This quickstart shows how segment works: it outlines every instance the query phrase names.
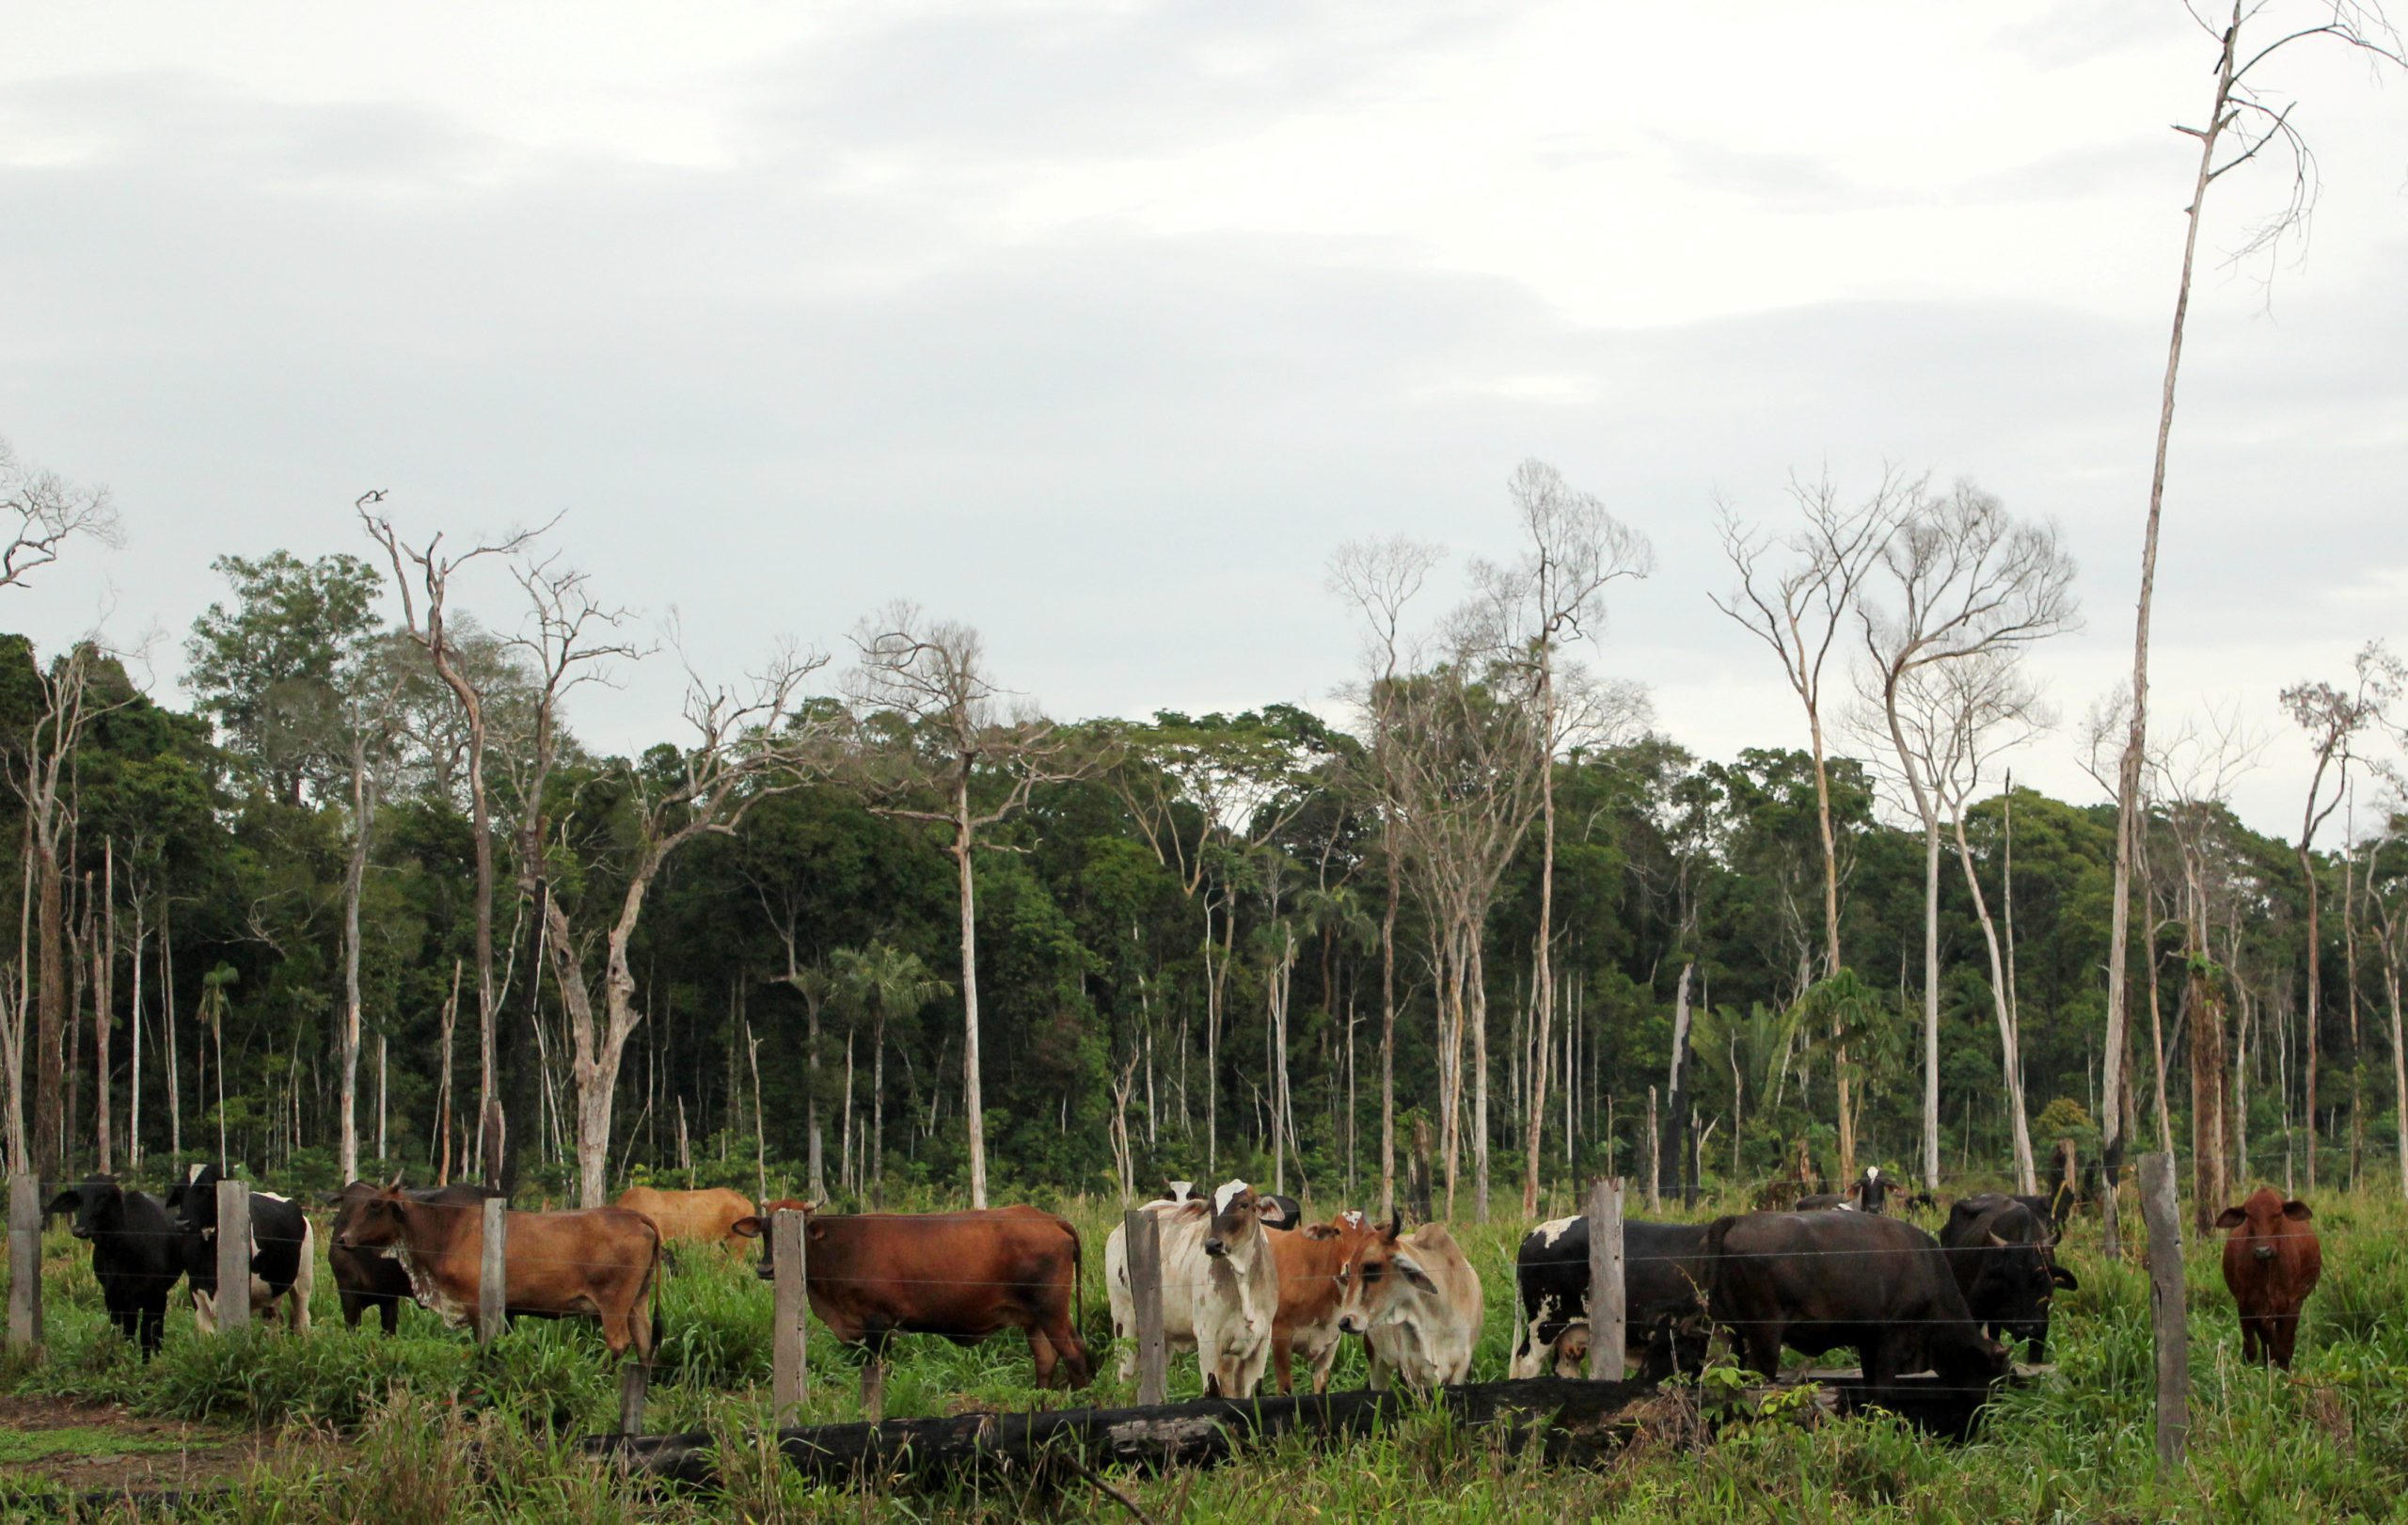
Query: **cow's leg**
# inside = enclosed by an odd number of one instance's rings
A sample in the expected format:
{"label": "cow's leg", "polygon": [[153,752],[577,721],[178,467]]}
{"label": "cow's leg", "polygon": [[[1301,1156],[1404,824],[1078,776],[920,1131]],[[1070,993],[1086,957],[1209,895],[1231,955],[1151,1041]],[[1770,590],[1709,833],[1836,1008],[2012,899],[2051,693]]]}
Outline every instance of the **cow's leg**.
{"label": "cow's leg", "polygon": [[164,1292],[154,1299],[146,1302],[137,1309],[137,1342],[146,1360],[157,1355],[162,1343],[166,1295]]}
{"label": "cow's leg", "polygon": [[1317,1395],[1326,1392],[1339,1342],[1333,1339],[1323,1343],[1313,1356],[1311,1361],[1311,1390]]}
{"label": "cow's leg", "polygon": [[1781,1330],[1778,1325],[1757,1324],[1739,1326],[1735,1332],[1744,1351],[1744,1364],[1770,1381],[1778,1377],[1782,1344]]}
{"label": "cow's leg", "polygon": [[1058,1361],[1064,1388],[1082,1389],[1093,1382],[1093,1373],[1089,1357],[1070,1319],[1067,1296],[1059,1306],[1036,1311],[1037,1322],[1032,1325],[1032,1350],[1039,1331]]}
{"label": "cow's leg", "polygon": [[2264,1358],[2260,1351],[2258,1321],[2255,1315],[2244,1313],[2241,1320],[2244,1361],[2255,1364],[2260,1362]]}
{"label": "cow's leg", "polygon": [[388,1337],[395,1336],[398,1331],[400,1297],[387,1297],[380,1300],[378,1311],[382,1321],[383,1332]]}
{"label": "cow's leg", "polygon": [[1270,1369],[1275,1374],[1279,1392],[1284,1395],[1292,1395],[1294,1390],[1292,1367],[1293,1344],[1292,1335],[1275,1335],[1270,1342],[1269,1360]]}
{"label": "cow's leg", "polygon": [[2278,1311],[2270,1318],[2270,1341],[2275,1364],[2288,1373],[2291,1368],[2300,1317],[2297,1308],[2285,1311]]}
{"label": "cow's leg", "polygon": [[1025,1331],[1034,1369],[1034,1385],[1039,1389],[1051,1388],[1058,1358],[1055,1347],[1046,1332],[1037,1325],[1031,1324]]}

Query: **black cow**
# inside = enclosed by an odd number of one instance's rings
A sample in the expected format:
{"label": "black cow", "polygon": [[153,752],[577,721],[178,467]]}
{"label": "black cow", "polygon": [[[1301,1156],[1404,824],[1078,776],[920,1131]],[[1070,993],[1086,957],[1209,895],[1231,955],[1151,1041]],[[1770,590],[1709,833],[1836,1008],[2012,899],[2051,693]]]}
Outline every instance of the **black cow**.
{"label": "black cow", "polygon": [[[1625,1340],[1646,1345],[1640,1370],[1658,1378],[1703,1364],[1703,1335],[1687,1326],[1703,1309],[1703,1270],[1697,1257],[1704,1243],[1705,1226],[1626,1220],[1624,1224]],[[1581,1374],[1589,1340],[1590,1234],[1585,1215],[1545,1223],[1525,1237],[1516,1254],[1516,1279],[1525,1318],[1510,1370],[1514,1377]]]}
{"label": "black cow", "polygon": [[91,1244],[93,1267],[110,1319],[129,1340],[135,1341],[145,1359],[156,1354],[161,1344],[166,1301],[184,1270],[180,1236],[161,1201],[144,1192],[124,1190],[110,1177],[93,1176],[78,1186],[63,1190],[48,1204],[48,1214],[72,1214],[71,1234]]}
{"label": "black cow", "polygon": [[2044,1215],[2031,1207],[2032,1198],[1983,1193],[1956,1202],[1940,1236],[1955,1279],[1973,1318],[1993,1337],[2025,1343],[2033,1360],[2044,1359],[2053,1291],[2079,1289],[2073,1274],[2052,1262],[2054,1240]]}
{"label": "black cow", "polygon": [[[309,1325],[309,1300],[315,1285],[314,1232],[302,1208],[286,1198],[254,1189],[250,1198],[251,1233],[251,1305],[254,1312],[265,1316],[277,1297],[289,1298],[286,1313],[293,1333],[306,1333]],[[202,1164],[170,1192],[165,1206],[182,1237],[182,1251],[198,1326],[206,1334],[216,1327],[217,1259],[217,1183],[224,1178],[214,1164]]]}
{"label": "black cow", "polygon": [[[356,1330],[363,1316],[372,1311],[380,1316],[386,1335],[397,1332],[400,1304],[414,1299],[414,1290],[406,1271],[389,1250],[356,1248],[343,1242],[361,1203],[378,1197],[378,1188],[370,1183],[354,1182],[327,1200],[336,1211],[326,1254],[347,1326]],[[481,1211],[484,1199],[504,1195],[498,1190],[479,1183],[405,1191],[412,1201],[466,1212]]]}
{"label": "black cow", "polygon": [[1887,1194],[1893,1188],[1891,1182],[1877,1167],[1867,1167],[1861,1178],[1842,1193],[1823,1193],[1802,1196],[1797,1199],[1796,1210],[1802,1212],[1843,1210],[1879,1215],[1885,1211]]}
{"label": "black cow", "polygon": [[[2052,1194],[2015,1194],[2010,1199],[2026,1207],[2038,1219],[2049,1226],[2052,1233],[2061,1235],[2079,1206],[2078,1199],[2071,1188],[2060,1183]],[[1978,1194],[1985,1197],[2000,1194]],[[1964,1200],[1973,1200],[1979,1198],[1971,1198]]]}
{"label": "black cow", "polygon": [[1931,1368],[1948,1384],[1988,1386],[2011,1371],[2008,1354],[1977,1327],[1933,1237],[1905,1221],[1865,1213],[1807,1213],[1729,1215],[1711,1224],[1702,1254],[1709,1269],[1709,1312],[1731,1335],[1746,1364],[1768,1378],[1777,1375],[1782,1345],[1814,1357],[1843,1345],[1858,1350],[1866,1381],[1875,1388],[1889,1386],[1901,1375]]}

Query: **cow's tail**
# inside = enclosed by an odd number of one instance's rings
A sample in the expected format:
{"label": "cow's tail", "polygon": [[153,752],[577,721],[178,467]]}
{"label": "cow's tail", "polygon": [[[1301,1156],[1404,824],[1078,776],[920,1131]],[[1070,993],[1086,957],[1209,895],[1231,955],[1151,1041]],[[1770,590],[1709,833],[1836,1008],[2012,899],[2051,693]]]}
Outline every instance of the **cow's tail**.
{"label": "cow's tail", "polygon": [[[1070,1331],[1077,1343],[1078,1359],[1065,1379],[1076,1385],[1085,1385],[1081,1379],[1091,1380],[1095,1370],[1093,1353],[1088,1349],[1084,1330],[1083,1240],[1075,1226],[1067,1219],[1057,1216],[1057,1220],[1069,1239],[1072,1257],[1072,1311]],[[1066,1351],[1061,1355],[1068,1357],[1072,1353]]]}

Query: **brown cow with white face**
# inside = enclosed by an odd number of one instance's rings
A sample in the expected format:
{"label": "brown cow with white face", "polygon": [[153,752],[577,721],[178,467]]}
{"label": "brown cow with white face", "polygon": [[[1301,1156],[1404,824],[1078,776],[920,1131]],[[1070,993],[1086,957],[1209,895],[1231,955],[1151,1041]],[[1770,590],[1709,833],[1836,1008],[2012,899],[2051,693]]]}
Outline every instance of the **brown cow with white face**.
{"label": "brown cow with white face", "polygon": [[1340,1318],[1341,1329],[1365,1336],[1370,1357],[1371,1387],[1382,1390],[1398,1384],[1420,1392],[1467,1380],[1484,1310],[1482,1285],[1475,1267],[1443,1224],[1427,1223],[1409,1234],[1401,1233],[1401,1218],[1366,1236],[1349,1263],[1348,1276],[1359,1304]]}
{"label": "brown cow with white face", "polygon": [[1325,1392],[1340,1336],[1340,1319],[1360,1305],[1359,1285],[1345,1275],[1356,1249],[1374,1233],[1360,1212],[1349,1212],[1326,1224],[1309,1224],[1290,1232],[1274,1233],[1268,1240],[1277,1269],[1278,1301],[1272,1340],[1272,1364],[1281,1393],[1293,1393],[1292,1356],[1301,1354],[1309,1366],[1313,1392]]}
{"label": "brown cow with white face", "polygon": [[[618,1208],[560,1212],[508,1212],[505,1220],[505,1311],[512,1315],[595,1317],[614,1358],[631,1350],[648,1363],[657,1337],[657,1310],[647,1311],[661,1255],[660,1235],[648,1217]],[[399,1178],[355,1205],[340,1241],[351,1250],[392,1249],[407,1275],[416,1299],[456,1327],[469,1323],[477,1308],[483,1243],[483,1213],[417,1201],[401,1190]]]}
{"label": "brown cow with white face", "polygon": [[2302,1307],[2321,1278],[2321,1245],[2310,1224],[2313,1211],[2304,1201],[2286,1200],[2270,1188],[2260,1187],[2242,1205],[2226,1208],[2217,1219],[2217,1227],[2230,1231],[2223,1254],[2223,1275],[2240,1311],[2245,1359],[2290,1368]]}

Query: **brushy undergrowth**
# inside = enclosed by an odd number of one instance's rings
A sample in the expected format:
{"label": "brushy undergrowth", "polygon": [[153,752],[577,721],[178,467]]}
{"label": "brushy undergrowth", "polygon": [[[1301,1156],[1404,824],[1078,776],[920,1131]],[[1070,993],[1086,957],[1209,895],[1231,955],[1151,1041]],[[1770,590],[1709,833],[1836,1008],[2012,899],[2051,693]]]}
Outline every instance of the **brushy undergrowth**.
{"label": "brushy undergrowth", "polygon": [[[2326,1265],[2289,1378],[2244,1366],[2212,1236],[2192,1241],[2188,1258],[2194,1394],[2191,1469],[2162,1485],[2156,1476],[2147,1278],[2136,1263],[2103,1263],[2095,1221],[2077,1225],[2063,1256],[2083,1283],[2057,1305],[2053,1378],[2003,1396],[1976,1442],[1944,1445],[1883,1418],[1813,1424],[1783,1417],[1726,1425],[1704,1446],[1644,1441],[1605,1471],[1552,1469],[1432,1410],[1353,1447],[1321,1450],[1291,1438],[1218,1469],[1110,1479],[1153,1519],[1409,1517],[1417,1520],[1620,1517],[1645,1520],[2408,1518],[2408,1213],[2395,1198],[2369,1193],[2320,1202]],[[146,1366],[104,1323],[83,1247],[57,1234],[47,1247],[51,1346],[41,1361],[0,1361],[0,1391],[119,1402],[144,1414],[265,1428],[310,1426],[336,1436],[348,1465],[325,1467],[323,1447],[267,1467],[238,1490],[181,1501],[179,1518],[251,1520],[1128,1519],[1121,1504],[1077,1478],[994,1483],[980,1490],[850,1492],[810,1486],[752,1437],[768,1401],[769,1291],[745,1261],[689,1252],[666,1279],[663,1342],[646,1427],[718,1434],[725,1487],[704,1498],[622,1480],[582,1459],[575,1438],[613,1425],[616,1376],[591,1325],[524,1323],[484,1350],[412,1308],[398,1337],[345,1331],[324,1275],[311,1335],[296,1342],[277,1328],[204,1339],[176,1309],[161,1358]],[[1082,1326],[1094,1343],[1100,1381],[1085,1394],[1034,1390],[1025,1344],[1016,1335],[967,1349],[928,1338],[903,1341],[886,1387],[893,1417],[1127,1401],[1109,1345],[1101,1262],[1109,1209],[1069,1204],[1086,1235]],[[1514,1328],[1510,1262],[1523,1226],[1500,1223],[1459,1231],[1485,1281],[1487,1311],[1475,1375],[1502,1376]],[[859,1419],[858,1363],[814,1324],[807,1423]],[[1173,1397],[1195,1391],[1193,1358],[1173,1363]],[[0,1509],[31,1502],[24,1485],[0,1478]],[[1337,1385],[1362,1383],[1359,1354],[1340,1358]]]}

